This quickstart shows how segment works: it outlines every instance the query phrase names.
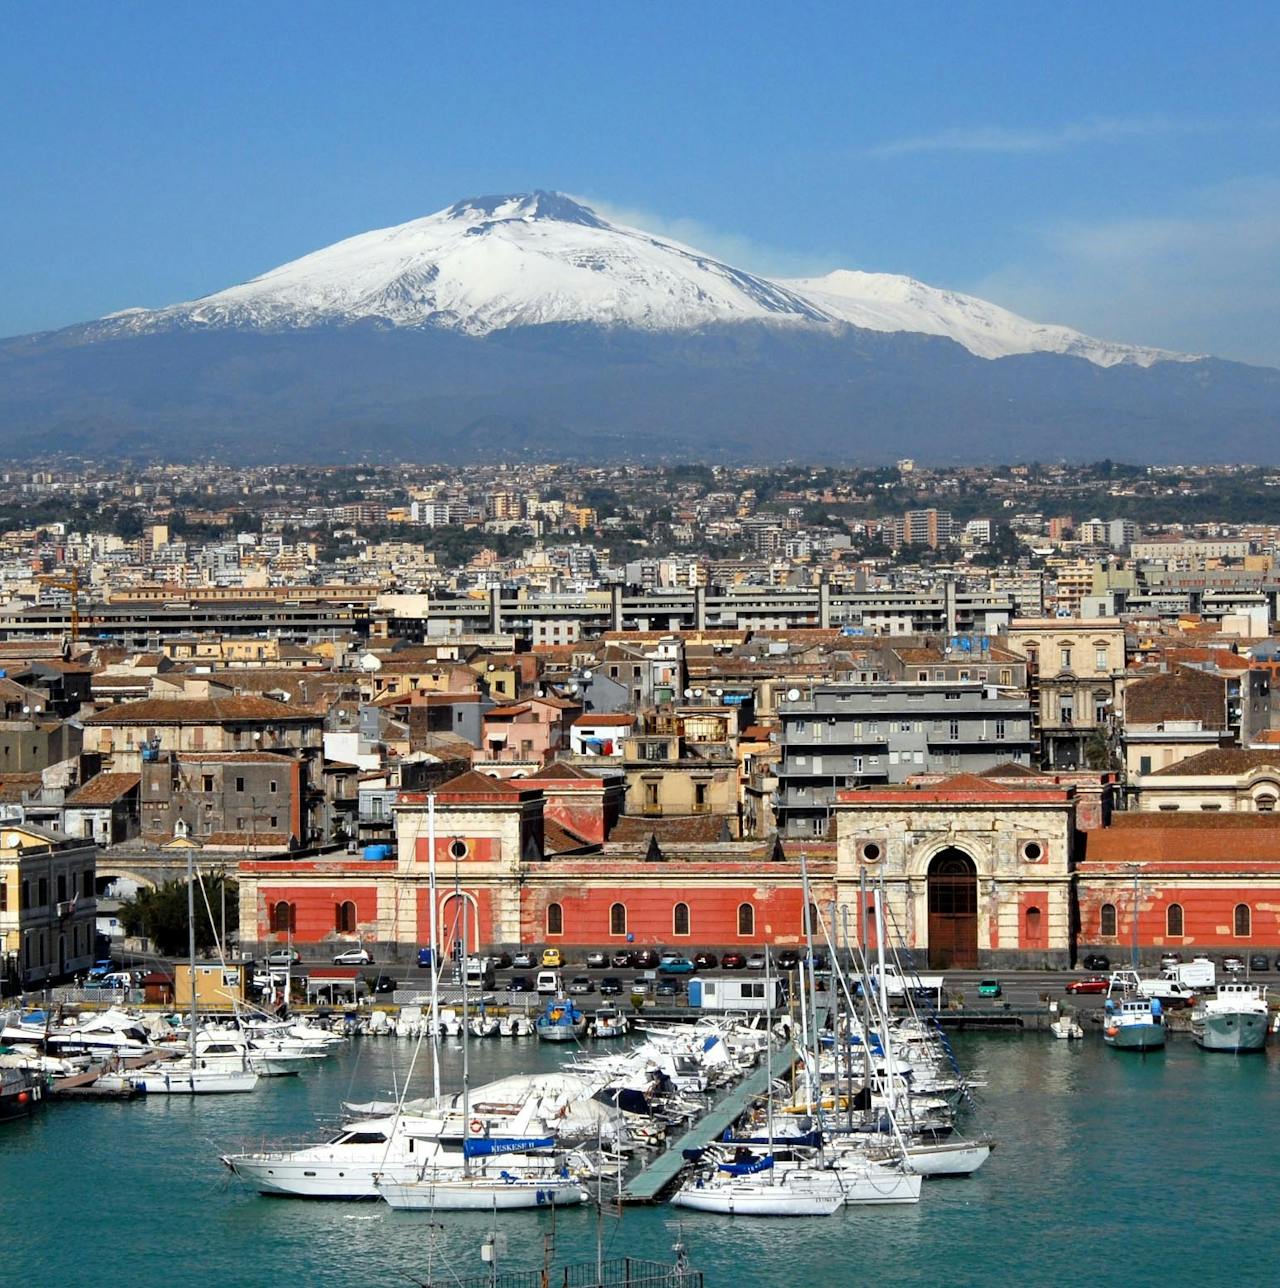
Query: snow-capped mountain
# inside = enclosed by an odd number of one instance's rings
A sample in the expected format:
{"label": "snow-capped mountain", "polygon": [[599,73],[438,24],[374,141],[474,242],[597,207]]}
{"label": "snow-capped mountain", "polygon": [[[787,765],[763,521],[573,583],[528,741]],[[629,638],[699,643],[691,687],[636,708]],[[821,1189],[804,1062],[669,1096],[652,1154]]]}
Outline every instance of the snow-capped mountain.
{"label": "snow-capped mountain", "polygon": [[1040,325],[980,299],[933,288],[906,277],[841,270],[820,278],[780,281],[754,275],[671,239],[608,221],[591,208],[558,192],[537,192],[463,200],[433,215],[349,238],[202,299],[157,310],[127,310],[102,319],[95,328],[101,334],[138,334],[177,329],[242,328],[278,330],[372,322],[398,328],[431,327],[479,337],[512,328],[571,323],[669,333],[743,321],[812,328],[851,326],[879,332],[909,332],[949,338],[983,359],[1038,352],[1072,354],[1104,367],[1123,363],[1144,366],[1181,355],[1095,340],[1066,327]]}

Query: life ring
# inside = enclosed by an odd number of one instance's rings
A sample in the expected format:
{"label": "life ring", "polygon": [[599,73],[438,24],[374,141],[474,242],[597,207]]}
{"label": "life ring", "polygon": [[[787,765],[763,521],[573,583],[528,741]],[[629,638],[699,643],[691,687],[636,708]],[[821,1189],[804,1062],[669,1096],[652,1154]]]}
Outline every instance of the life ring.
{"label": "life ring", "polygon": [[469,1132],[474,1135],[483,1134],[484,1130],[484,1122],[474,1117],[469,1124]]}

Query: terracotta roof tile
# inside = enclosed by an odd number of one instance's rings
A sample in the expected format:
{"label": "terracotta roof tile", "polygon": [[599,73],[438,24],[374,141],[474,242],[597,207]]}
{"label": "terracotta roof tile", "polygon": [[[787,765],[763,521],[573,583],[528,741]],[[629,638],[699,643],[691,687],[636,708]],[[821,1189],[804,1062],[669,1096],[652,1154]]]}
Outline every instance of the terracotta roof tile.
{"label": "terracotta roof tile", "polygon": [[139,786],[140,778],[139,773],[106,772],[98,774],[85,783],[65,800],[66,805],[75,807],[107,805],[113,803]]}
{"label": "terracotta roof tile", "polygon": [[315,712],[257,695],[234,695],[225,697],[202,699],[179,699],[149,698],[123,704],[84,718],[85,725],[108,726],[123,724],[217,724],[247,721],[265,723],[312,721],[318,719]]}
{"label": "terracotta roof tile", "polygon": [[1270,767],[1280,772],[1280,752],[1264,749],[1258,750],[1234,747],[1220,747],[1204,751],[1156,771],[1151,777],[1237,776],[1262,767]]}

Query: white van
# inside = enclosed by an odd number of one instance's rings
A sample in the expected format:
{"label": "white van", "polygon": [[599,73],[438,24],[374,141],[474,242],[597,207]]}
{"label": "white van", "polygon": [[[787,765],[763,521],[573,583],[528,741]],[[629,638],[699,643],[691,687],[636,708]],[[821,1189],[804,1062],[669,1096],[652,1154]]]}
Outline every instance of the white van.
{"label": "white van", "polygon": [[559,972],[552,970],[541,970],[536,977],[536,992],[541,995],[554,995],[560,991],[560,981]]}

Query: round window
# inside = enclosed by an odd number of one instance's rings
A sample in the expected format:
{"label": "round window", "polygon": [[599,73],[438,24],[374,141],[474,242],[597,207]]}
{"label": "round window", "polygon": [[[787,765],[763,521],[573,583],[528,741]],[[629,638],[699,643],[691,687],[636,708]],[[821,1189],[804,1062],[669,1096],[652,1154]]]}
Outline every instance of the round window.
{"label": "round window", "polygon": [[866,842],[862,848],[862,855],[865,860],[871,862],[875,862],[879,860],[881,856],[881,848],[876,842]]}
{"label": "round window", "polygon": [[1037,861],[1042,858],[1043,852],[1042,846],[1038,842],[1032,841],[1027,841],[1023,847],[1023,857],[1029,861]]}
{"label": "round window", "polygon": [[453,859],[460,860],[468,855],[468,847],[466,842],[461,839],[455,839],[450,843],[449,852]]}

